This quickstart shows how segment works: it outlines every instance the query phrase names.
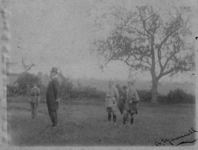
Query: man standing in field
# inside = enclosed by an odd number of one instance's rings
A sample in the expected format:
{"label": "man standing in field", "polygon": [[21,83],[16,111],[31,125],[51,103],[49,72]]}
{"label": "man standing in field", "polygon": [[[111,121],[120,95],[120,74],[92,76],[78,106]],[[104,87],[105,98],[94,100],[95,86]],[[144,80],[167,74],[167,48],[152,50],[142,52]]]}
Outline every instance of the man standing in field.
{"label": "man standing in field", "polygon": [[40,90],[37,86],[35,82],[33,85],[33,87],[30,92],[30,98],[31,96],[30,100],[31,110],[32,115],[32,119],[34,119],[37,115],[38,104],[40,100]]}
{"label": "man standing in field", "polygon": [[139,96],[134,86],[134,81],[130,81],[129,79],[128,83],[128,87],[127,94],[124,111],[123,118],[123,124],[126,124],[126,121],[128,118],[129,113],[131,117],[131,126],[134,122],[134,114],[137,114],[138,113],[137,106],[138,102],[139,104]]}
{"label": "man standing in field", "polygon": [[58,68],[54,67],[53,67],[50,73],[50,75],[51,81],[49,82],[46,94],[46,99],[49,115],[52,123],[52,127],[56,127],[58,123],[57,112],[58,108],[59,96],[59,89],[58,72]]}
{"label": "man standing in field", "polygon": [[115,125],[116,121],[116,114],[117,100],[119,99],[119,95],[118,90],[114,87],[113,82],[114,81],[109,81],[109,85],[108,89],[106,93],[106,101],[105,99],[107,114],[108,112],[108,122],[111,122],[112,115],[113,117],[113,121]]}

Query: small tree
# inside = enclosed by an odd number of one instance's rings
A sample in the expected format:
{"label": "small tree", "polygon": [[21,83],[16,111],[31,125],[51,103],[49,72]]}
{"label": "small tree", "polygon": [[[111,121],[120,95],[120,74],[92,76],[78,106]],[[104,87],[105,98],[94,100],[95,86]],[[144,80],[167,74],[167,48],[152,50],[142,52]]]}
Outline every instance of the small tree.
{"label": "small tree", "polygon": [[73,88],[73,85],[71,81],[70,82],[70,78],[64,78],[61,83],[60,86],[60,96],[64,99],[70,98],[71,97],[71,93]]}
{"label": "small tree", "polygon": [[104,68],[109,62],[117,60],[123,62],[131,68],[138,70],[145,71],[149,71],[151,75],[152,79],[152,102],[157,102],[157,95],[158,83],[161,78],[167,75],[173,75],[179,72],[188,71],[193,68],[194,64],[194,51],[192,45],[189,44],[186,38],[187,36],[191,35],[190,28],[190,16],[188,16],[188,12],[191,10],[187,7],[183,7],[175,9],[173,13],[170,12],[166,13],[160,13],[151,6],[141,6],[143,7],[138,7],[133,11],[121,10],[116,10],[104,16],[110,20],[114,20],[114,28],[109,34],[106,38],[96,40],[93,43],[95,47],[95,51],[101,56],[105,57],[105,63],[100,68]]}
{"label": "small tree", "polygon": [[60,86],[60,92],[59,90],[61,98],[66,99],[71,98],[72,88],[73,90],[73,85],[69,77],[65,77],[63,74],[61,69],[59,67],[60,73],[59,71]]}
{"label": "small tree", "polygon": [[33,87],[33,84],[36,83],[38,85],[42,84],[41,83],[40,79],[36,75],[25,72],[26,73],[23,73],[19,76],[17,80],[18,86],[19,94],[25,95],[29,93],[27,92],[29,92],[31,87]]}
{"label": "small tree", "polygon": [[32,63],[28,65],[26,64],[24,58],[23,57],[21,63],[22,61],[22,67],[23,65],[24,72],[28,72],[31,68],[35,66],[36,65]]}

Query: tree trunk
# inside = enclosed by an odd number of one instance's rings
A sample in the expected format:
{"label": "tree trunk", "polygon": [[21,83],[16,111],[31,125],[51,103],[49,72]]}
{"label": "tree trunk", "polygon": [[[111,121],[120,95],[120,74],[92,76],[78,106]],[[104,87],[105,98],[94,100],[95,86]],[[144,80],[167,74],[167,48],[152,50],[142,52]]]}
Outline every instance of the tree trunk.
{"label": "tree trunk", "polygon": [[153,103],[157,103],[158,91],[157,93],[158,84],[158,80],[156,78],[152,78],[152,94],[151,92],[152,96],[151,94],[152,98],[151,96],[151,102]]}
{"label": "tree trunk", "polygon": [[155,69],[155,58],[154,43],[154,35],[152,35],[151,38],[151,47],[152,61],[151,69],[150,72],[151,70],[152,82],[152,91],[151,95],[152,93],[151,97],[152,95],[151,99],[152,104],[153,103],[157,103],[157,93],[158,79],[156,76]]}

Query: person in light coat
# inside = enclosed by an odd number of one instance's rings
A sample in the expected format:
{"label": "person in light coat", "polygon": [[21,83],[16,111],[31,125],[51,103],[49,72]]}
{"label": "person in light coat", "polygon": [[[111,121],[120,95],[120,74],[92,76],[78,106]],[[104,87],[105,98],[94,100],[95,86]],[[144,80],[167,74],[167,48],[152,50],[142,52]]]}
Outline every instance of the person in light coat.
{"label": "person in light coat", "polygon": [[106,108],[108,115],[108,122],[111,122],[112,115],[113,117],[113,122],[116,123],[116,114],[117,102],[119,98],[119,94],[118,91],[114,85],[113,86],[113,81],[109,81],[109,85],[108,89],[106,93],[106,97],[105,102]]}
{"label": "person in light coat", "polygon": [[30,92],[30,101],[31,109],[32,119],[34,119],[37,115],[38,104],[40,101],[40,89],[38,88],[36,82],[35,84],[34,82],[33,87]]}

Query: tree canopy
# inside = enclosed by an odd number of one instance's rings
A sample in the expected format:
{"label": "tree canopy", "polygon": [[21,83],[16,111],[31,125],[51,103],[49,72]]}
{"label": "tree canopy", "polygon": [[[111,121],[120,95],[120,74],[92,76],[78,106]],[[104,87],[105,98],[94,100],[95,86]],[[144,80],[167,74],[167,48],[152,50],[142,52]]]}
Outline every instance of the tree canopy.
{"label": "tree canopy", "polygon": [[116,60],[122,61],[131,68],[138,70],[145,71],[150,71],[153,83],[156,84],[155,87],[157,90],[157,85],[159,80],[164,76],[169,75],[173,75],[179,72],[188,71],[194,68],[194,51],[193,46],[191,42],[189,42],[188,38],[192,33],[190,29],[191,24],[190,23],[191,17],[188,13],[191,11],[189,7],[184,7],[174,8],[173,11],[164,12],[159,10],[151,6],[140,6],[130,11],[123,9],[116,9],[108,14],[105,15],[106,18],[113,18],[113,27],[112,31],[108,34],[106,38],[97,39],[94,43],[96,53],[105,58],[105,62],[102,66],[102,68],[106,66],[109,62]]}

